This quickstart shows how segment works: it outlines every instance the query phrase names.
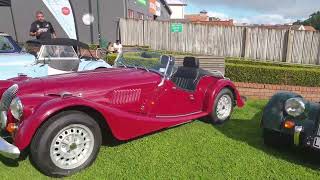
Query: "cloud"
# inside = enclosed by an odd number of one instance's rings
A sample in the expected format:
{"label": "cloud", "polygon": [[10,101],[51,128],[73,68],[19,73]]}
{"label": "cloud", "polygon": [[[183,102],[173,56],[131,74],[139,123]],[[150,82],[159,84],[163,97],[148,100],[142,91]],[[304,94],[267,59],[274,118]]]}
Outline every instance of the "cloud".
{"label": "cloud", "polygon": [[215,17],[219,18],[223,20],[228,19],[230,19],[230,17],[226,14],[218,12],[210,11],[209,10],[208,15],[211,17]]}
{"label": "cloud", "polygon": [[274,14],[283,16],[285,18],[293,18],[297,19],[298,18],[307,17],[314,12],[318,11],[320,6],[320,0],[188,0],[188,4],[192,4],[205,9],[210,10],[208,7],[219,6],[223,6],[231,8],[238,8],[244,10],[253,11],[262,14]]}
{"label": "cloud", "polygon": [[250,16],[250,18],[246,17],[245,18],[231,17],[228,15],[224,13],[212,11],[209,11],[208,14],[211,17],[215,17],[219,18],[223,20],[234,19],[235,23],[238,24],[244,23],[251,24],[285,24],[292,23],[296,20],[295,19],[289,18],[285,18],[284,16],[277,14],[261,14],[253,16]]}
{"label": "cloud", "polygon": [[256,24],[286,24],[293,23],[295,20],[296,19],[286,18],[284,16],[275,14],[261,14],[263,15],[259,15],[253,16],[249,18],[235,18],[235,23],[239,23]]}

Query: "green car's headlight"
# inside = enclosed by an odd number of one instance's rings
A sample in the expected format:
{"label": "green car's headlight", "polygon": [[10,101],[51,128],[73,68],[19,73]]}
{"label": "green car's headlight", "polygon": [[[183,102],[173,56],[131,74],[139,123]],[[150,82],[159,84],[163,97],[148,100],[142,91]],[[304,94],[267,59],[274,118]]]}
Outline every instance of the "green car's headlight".
{"label": "green car's headlight", "polygon": [[292,99],[288,99],[285,104],[285,109],[287,113],[288,114],[294,117],[297,117],[303,114],[305,110],[305,104],[302,98],[290,98]]}
{"label": "green car's headlight", "polygon": [[13,99],[13,100],[10,105],[10,107],[11,113],[15,119],[20,120],[21,120],[21,118],[23,114],[23,105],[20,99],[21,98],[16,97],[18,98]]}

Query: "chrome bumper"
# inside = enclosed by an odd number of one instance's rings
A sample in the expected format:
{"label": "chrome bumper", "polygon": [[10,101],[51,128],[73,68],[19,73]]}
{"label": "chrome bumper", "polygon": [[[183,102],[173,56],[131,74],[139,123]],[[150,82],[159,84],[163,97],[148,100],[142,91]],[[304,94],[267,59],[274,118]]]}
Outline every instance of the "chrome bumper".
{"label": "chrome bumper", "polygon": [[294,130],[295,130],[294,133],[294,144],[295,146],[299,146],[300,144],[300,140],[301,132],[303,131],[303,127],[301,126],[296,126]]}
{"label": "chrome bumper", "polygon": [[19,158],[20,154],[20,150],[15,146],[9,143],[4,139],[1,136],[0,138],[0,154],[5,157],[12,159],[16,159]]}

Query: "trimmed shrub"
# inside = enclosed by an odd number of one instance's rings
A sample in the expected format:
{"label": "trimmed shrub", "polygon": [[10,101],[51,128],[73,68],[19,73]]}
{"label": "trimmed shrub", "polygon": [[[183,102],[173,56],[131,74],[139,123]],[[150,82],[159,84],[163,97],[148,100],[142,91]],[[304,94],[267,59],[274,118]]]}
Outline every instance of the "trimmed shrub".
{"label": "trimmed shrub", "polygon": [[117,56],[117,54],[109,54],[104,58],[107,63],[111,65],[114,65],[114,61],[116,60]]}
{"label": "trimmed shrub", "polygon": [[250,60],[243,58],[239,58],[227,57],[226,59],[226,63],[241,64],[253,65],[266,66],[284,67],[304,68],[311,68],[320,69],[320,66],[314,65],[309,65],[295,64],[291,64],[282,62],[264,61]]}
{"label": "trimmed shrub", "polygon": [[[138,53],[127,53],[124,55],[124,59],[127,66],[128,65],[135,66],[139,64],[141,66],[148,67],[152,67],[157,64],[159,64],[159,58],[146,58],[139,56],[142,54]],[[107,63],[111,65],[114,65],[115,61],[117,57],[117,54],[108,54],[106,58]]]}
{"label": "trimmed shrub", "polygon": [[300,86],[315,87],[320,86],[320,69],[316,68],[287,67],[271,66],[266,66],[254,64],[255,65],[246,64],[242,64],[226,63],[226,76],[233,81],[238,82],[244,82],[255,83],[268,84],[287,85]]}

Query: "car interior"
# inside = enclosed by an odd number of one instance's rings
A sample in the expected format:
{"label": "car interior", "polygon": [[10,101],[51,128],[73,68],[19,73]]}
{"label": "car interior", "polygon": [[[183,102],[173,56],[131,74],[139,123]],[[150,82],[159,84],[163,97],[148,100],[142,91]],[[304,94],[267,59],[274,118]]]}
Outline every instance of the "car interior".
{"label": "car interior", "polygon": [[183,66],[179,67],[178,67],[177,71],[173,74],[171,80],[179,87],[186,90],[193,91],[195,90],[199,81],[200,77],[200,65],[199,60],[194,57],[185,57],[183,62]]}

